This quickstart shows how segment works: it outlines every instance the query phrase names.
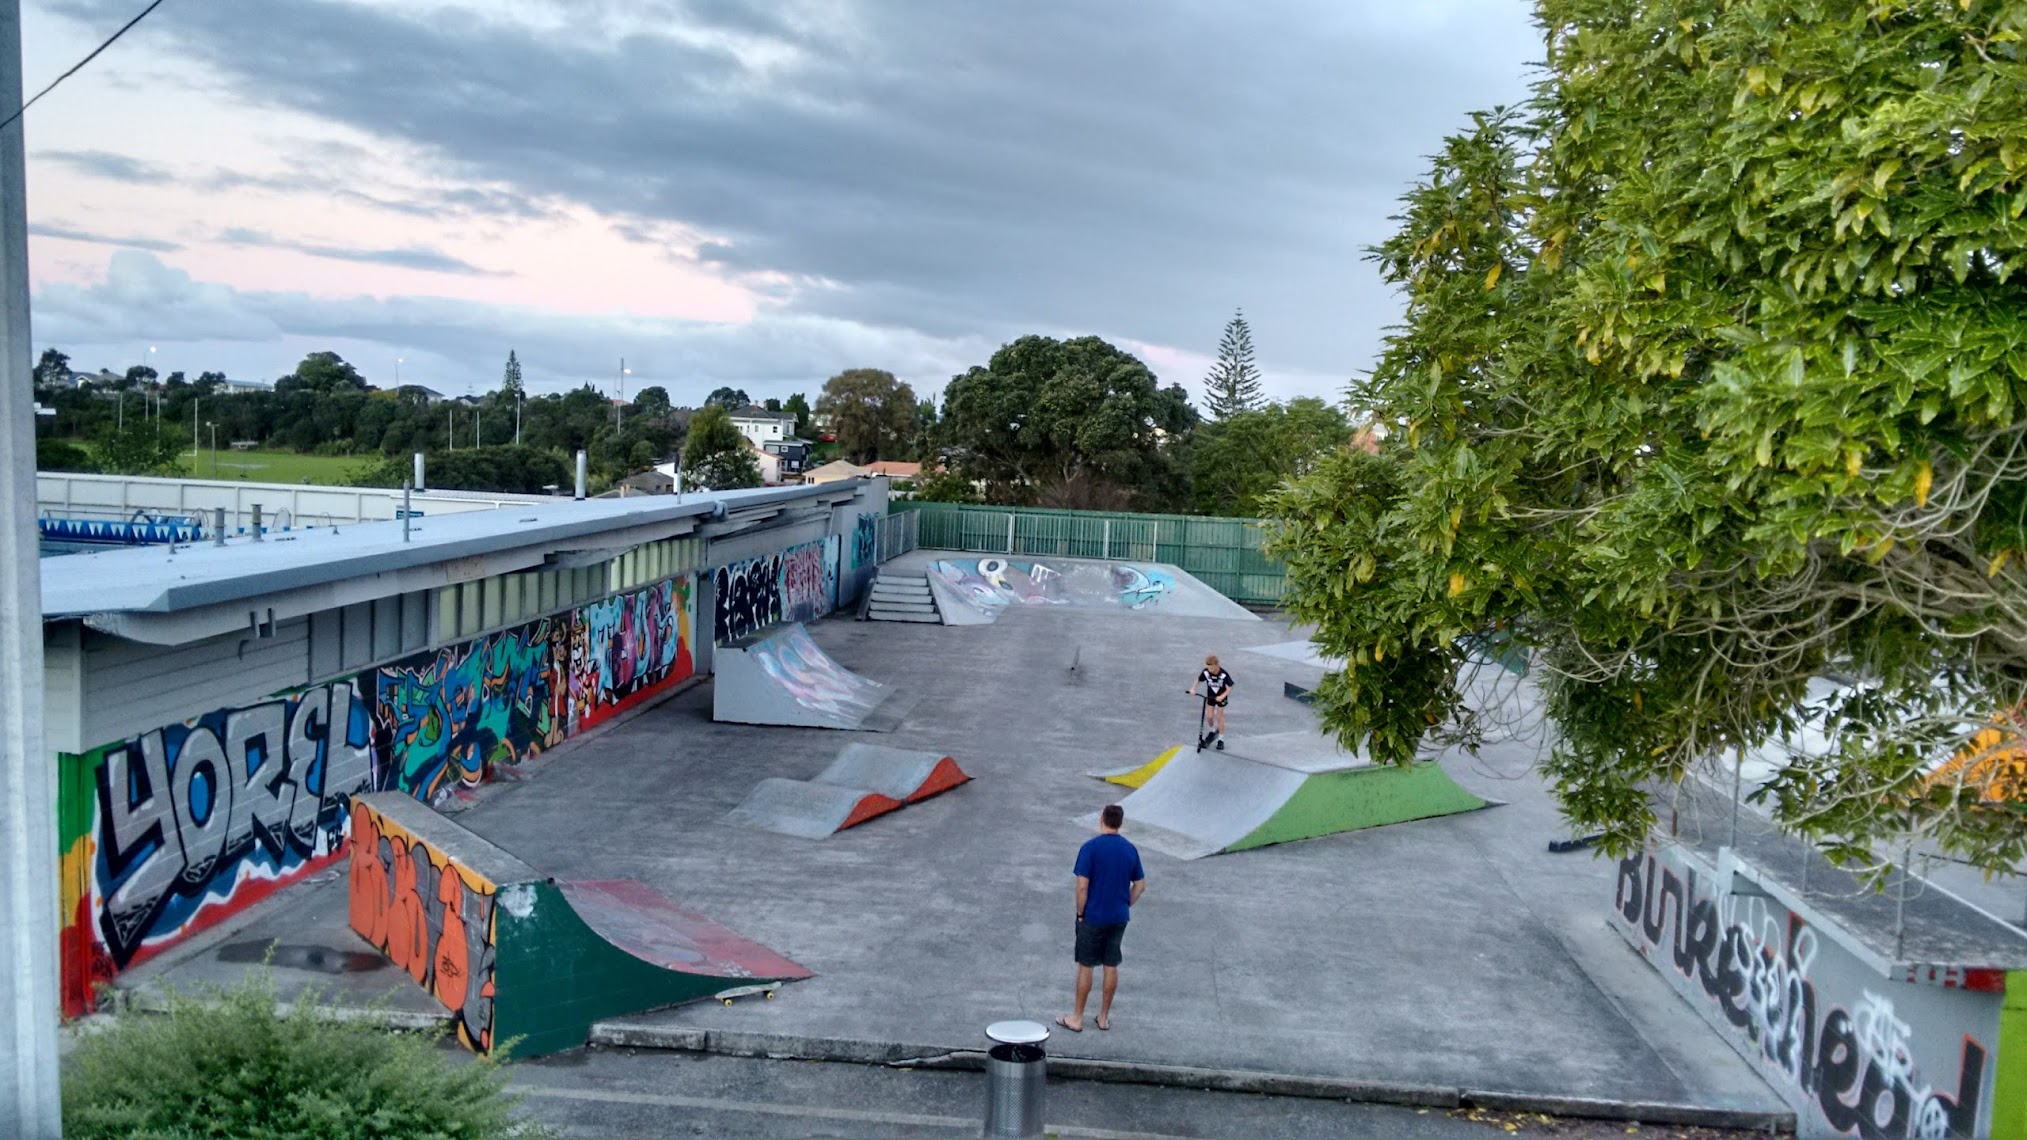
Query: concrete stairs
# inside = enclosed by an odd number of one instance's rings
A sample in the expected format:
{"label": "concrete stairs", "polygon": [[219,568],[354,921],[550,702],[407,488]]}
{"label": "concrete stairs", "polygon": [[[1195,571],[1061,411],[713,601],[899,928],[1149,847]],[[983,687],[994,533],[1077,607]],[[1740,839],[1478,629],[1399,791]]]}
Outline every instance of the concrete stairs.
{"label": "concrete stairs", "polygon": [[867,620],[896,621],[941,624],[941,619],[925,575],[902,576],[883,570],[871,586],[869,603],[863,615]]}

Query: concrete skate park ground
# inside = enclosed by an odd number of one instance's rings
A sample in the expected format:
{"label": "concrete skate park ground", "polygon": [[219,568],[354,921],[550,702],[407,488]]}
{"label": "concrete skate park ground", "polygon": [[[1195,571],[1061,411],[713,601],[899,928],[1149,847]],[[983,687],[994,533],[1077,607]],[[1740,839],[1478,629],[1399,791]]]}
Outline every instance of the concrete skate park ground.
{"label": "concrete skate park ground", "polygon": [[[1310,709],[1282,697],[1282,683],[1315,684],[1317,666],[1243,650],[1299,638],[1285,623],[1033,606],[973,628],[822,620],[810,632],[845,667],[922,695],[899,731],[874,734],[712,723],[708,681],[610,729],[560,748],[524,780],[488,792],[459,822],[552,876],[638,879],[816,971],[769,1002],[701,1003],[604,1023],[600,1041],[886,1062],[982,1047],[982,1027],[1002,1018],[1049,1020],[1070,1004],[1074,849],[1090,833],[1073,819],[1125,794],[1085,773],[1141,762],[1194,734],[1198,706],[1183,694],[1205,652],[1218,652],[1240,685],[1230,716],[1233,735],[1286,731],[1315,723]],[[1586,853],[1549,855],[1545,843],[1564,832],[1532,767],[1537,744],[1523,739],[1441,759],[1458,783],[1504,806],[1187,862],[1143,851],[1149,886],[1130,927],[1111,1031],[1056,1032],[1050,1057],[1323,1079],[1325,1092],[1368,1083],[1379,1098],[1514,1095],[1533,1108],[1571,1097],[1663,1121],[1656,1105],[1739,1112],[1741,1124],[1787,1118],[1785,1106],[1605,923],[1617,865]],[[332,971],[325,949],[358,955],[367,947],[344,929],[345,880],[303,886],[127,978],[134,988],[228,979],[268,940],[282,944],[274,970],[284,990],[316,983],[345,1003],[393,993],[392,1007],[425,1012],[435,1004],[397,970]],[[851,739],[949,753],[976,779],[957,790],[818,842],[727,824],[724,817],[762,777],[811,778]]]}

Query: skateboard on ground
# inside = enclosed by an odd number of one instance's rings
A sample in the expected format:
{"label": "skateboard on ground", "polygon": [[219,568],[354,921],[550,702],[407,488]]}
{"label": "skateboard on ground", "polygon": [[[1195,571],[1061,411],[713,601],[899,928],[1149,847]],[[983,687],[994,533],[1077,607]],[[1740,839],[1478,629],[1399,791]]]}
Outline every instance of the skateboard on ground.
{"label": "skateboard on ground", "polygon": [[739,998],[758,994],[763,995],[766,1000],[773,1000],[780,985],[779,981],[759,984],[736,987],[720,991],[713,996],[729,1007]]}

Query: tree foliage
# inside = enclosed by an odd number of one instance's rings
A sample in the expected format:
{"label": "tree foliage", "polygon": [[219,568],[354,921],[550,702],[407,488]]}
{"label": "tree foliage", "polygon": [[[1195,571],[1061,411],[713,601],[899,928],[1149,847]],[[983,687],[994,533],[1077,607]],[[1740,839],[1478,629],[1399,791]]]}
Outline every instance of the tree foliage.
{"label": "tree foliage", "polygon": [[1212,419],[1220,421],[1259,408],[1264,400],[1261,387],[1261,373],[1255,363],[1249,327],[1240,309],[1228,323],[1222,335],[1217,357],[1205,380],[1206,410]]}
{"label": "tree foliage", "polygon": [[[1535,649],[1557,738],[1548,768],[1570,820],[1624,852],[1654,825],[1656,802],[1694,768],[1791,736],[1804,716],[1828,730],[1828,754],[1798,756],[1765,792],[1778,820],[1861,864],[1918,838],[1990,867],[2027,855],[2018,812],[1978,807],[1979,788],[1927,778],[1933,763],[1997,713],[1999,747],[2014,747],[2027,677],[2027,225],[2027,88],[2020,58],[2027,8],[2000,0],[1931,0],[1889,5],[1803,0],[1541,0],[1547,68],[1525,115],[1487,114],[1444,146],[1376,259],[1408,301],[1404,325],[1387,343],[1367,396],[1395,432],[1379,455],[1342,452],[1275,500],[1298,616],[1320,622],[1319,642],[1351,663],[1322,686],[1320,706],[1342,738],[1398,763],[1411,757],[1431,726],[1469,727],[1454,680],[1464,638],[1496,629]],[[1855,682],[1809,707],[1809,681],[1832,671]]]}
{"label": "tree foliage", "polygon": [[1353,432],[1342,410],[1317,398],[1304,397],[1254,410],[1238,412],[1218,422],[1203,425],[1193,435],[1189,457],[1190,481],[1196,510],[1207,515],[1256,516],[1265,510],[1265,499],[1286,480],[1306,474],[1322,456],[1349,443]]}
{"label": "tree foliage", "polygon": [[186,474],[183,459],[188,440],[180,427],[162,425],[147,417],[134,417],[121,429],[107,425],[94,440],[92,451],[96,470],[110,474],[141,476],[172,476]]}
{"label": "tree foliage", "polygon": [[[543,494],[574,485],[572,465],[557,451],[508,444],[441,452],[428,458],[426,474],[430,487],[436,489],[527,494]],[[377,487],[399,486],[413,474],[410,461],[392,457],[361,472],[354,485]]]}
{"label": "tree foliage", "polygon": [[1161,387],[1145,363],[1093,335],[1062,341],[1043,336],[1026,336],[1000,348],[986,364],[953,378],[945,390],[939,441],[952,449],[956,470],[969,481],[984,483],[987,502],[1032,503],[1058,489],[1108,487],[1123,491],[1142,506],[1159,509],[1181,493],[1181,474],[1173,445],[1193,427],[1196,416],[1180,386]]}
{"label": "tree foliage", "polygon": [[691,420],[683,456],[685,486],[716,490],[761,486],[762,480],[757,459],[749,443],[732,423],[729,412],[722,406],[712,403],[696,411]]}
{"label": "tree foliage", "polygon": [[515,351],[510,349],[504,369],[501,390],[502,395],[517,399],[523,396],[525,391],[523,380],[522,368]]}
{"label": "tree foliage", "polygon": [[52,347],[44,350],[38,359],[32,374],[34,386],[38,388],[67,384],[73,375],[70,366],[70,357]]}
{"label": "tree foliage", "polygon": [[800,438],[808,438],[812,413],[812,409],[803,393],[799,392],[790,395],[782,405],[782,411],[796,416],[795,435]]}
{"label": "tree foliage", "polygon": [[744,389],[737,389],[727,386],[722,386],[713,390],[706,398],[706,404],[717,406],[728,411],[733,411],[750,405],[752,401]]}
{"label": "tree foliage", "polygon": [[814,411],[828,418],[843,457],[855,463],[900,459],[911,453],[916,435],[916,400],[912,388],[885,370],[854,368],[836,374],[825,383]]}

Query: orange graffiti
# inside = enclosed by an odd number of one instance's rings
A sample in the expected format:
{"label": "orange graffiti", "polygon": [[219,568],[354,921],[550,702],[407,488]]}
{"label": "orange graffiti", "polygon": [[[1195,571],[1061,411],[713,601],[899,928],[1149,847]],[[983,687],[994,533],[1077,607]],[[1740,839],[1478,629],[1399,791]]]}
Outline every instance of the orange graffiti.
{"label": "orange graffiti", "polygon": [[492,1045],[494,885],[356,798],[352,815],[353,839],[348,884],[350,926],[456,1014],[459,1039],[477,1052],[489,1051]]}

